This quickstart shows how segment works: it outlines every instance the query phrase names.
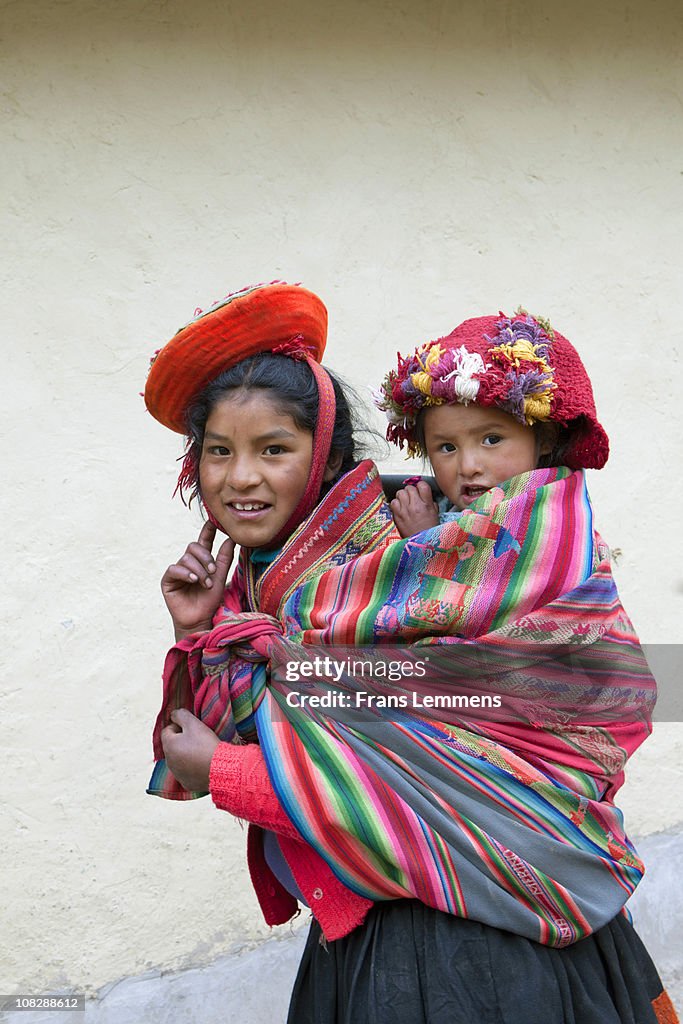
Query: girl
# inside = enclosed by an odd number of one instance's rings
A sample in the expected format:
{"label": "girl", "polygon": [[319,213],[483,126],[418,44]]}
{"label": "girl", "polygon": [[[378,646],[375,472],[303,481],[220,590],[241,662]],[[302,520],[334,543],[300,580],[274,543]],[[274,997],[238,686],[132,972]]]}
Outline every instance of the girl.
{"label": "girl", "polygon": [[[191,436],[180,485],[197,491],[211,520],[162,581],[178,638],[164,669],[164,701],[155,732],[156,767],[149,791],[181,799],[209,790],[217,806],[250,821],[248,852],[252,878],[268,923],[280,923],[295,914],[298,899],[310,905],[315,918],[292,998],[289,1021],[465,1021],[472,1017],[519,1022],[658,1020],[671,1011],[654,968],[620,909],[643,871],[608,798],[620,782],[625,757],[647,734],[650,678],[612,584],[605,552],[594,539],[580,474],[560,469],[539,470],[535,482],[467,496],[477,508],[414,540],[398,540],[372,464],[353,465],[353,450],[339,441],[343,402],[317,361],[324,346],[325,322],[323,304],[304,290],[277,285],[238,293],[176,335],[152,365],[146,392],[147,406],[162,422]],[[302,647],[418,642],[429,647],[400,648],[408,658],[429,650],[430,676],[414,690],[441,710],[347,717],[288,701],[294,688],[277,675],[278,658]],[[559,346],[552,384],[569,389],[564,407],[569,459],[606,456],[606,438],[595,417],[577,356]],[[501,721],[476,720],[442,708],[456,678],[470,693],[479,676],[505,700]],[[536,365],[512,397],[548,404],[551,372]],[[216,525],[242,545],[239,568],[222,594],[233,549],[229,540],[212,556]],[[487,380],[491,394],[509,402],[503,371]],[[416,403],[411,394],[399,426],[410,440]],[[347,701],[359,691],[351,668],[337,686]],[[473,389],[476,375],[451,368],[446,383],[462,375],[457,387]],[[566,365],[578,376],[579,396],[573,404]],[[303,374],[292,390],[282,389],[294,366]],[[304,414],[304,378],[315,397]],[[572,531],[571,544],[558,545],[559,529]],[[479,476],[465,484],[474,489],[495,481]]]}
{"label": "girl", "polygon": [[[300,578],[316,578],[330,563],[343,564],[366,552],[382,549],[397,537],[374,465],[358,461],[350,406],[338,382],[318,364],[326,343],[327,311],[318,297],[300,287],[275,283],[237,292],[196,317],[153,357],[145,392],[146,407],[164,425],[187,436],[188,444],[177,489],[201,500],[208,518],[197,539],[164,574],[161,587],[173,621],[177,644],[166,661],[164,703],[154,732],[156,766],[148,791],[168,798],[186,799],[210,790],[217,805],[254,823],[249,831],[248,854],[253,882],[268,924],[283,923],[298,911],[295,895],[313,907],[331,939],[345,933],[362,921],[372,904],[341,885],[325,863],[300,837],[275,796],[259,747],[219,744],[217,736],[234,740],[237,730],[223,679],[195,700],[187,655],[239,638],[263,649],[263,617],[252,614],[258,609],[275,612]],[[255,738],[250,709],[237,723],[240,737]],[[240,561],[228,588],[224,590],[236,543],[242,547]],[[212,553],[217,528],[229,534],[216,553]],[[302,536],[298,526],[310,520],[312,511],[317,513],[313,528]],[[248,669],[232,657],[233,676]],[[197,709],[213,731],[188,712]],[[217,694],[212,716],[204,707]]]}

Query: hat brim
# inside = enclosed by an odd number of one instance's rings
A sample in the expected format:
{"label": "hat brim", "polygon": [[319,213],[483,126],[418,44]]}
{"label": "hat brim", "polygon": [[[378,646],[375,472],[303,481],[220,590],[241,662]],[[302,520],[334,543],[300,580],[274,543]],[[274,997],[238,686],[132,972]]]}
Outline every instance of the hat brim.
{"label": "hat brim", "polygon": [[145,388],[144,397],[149,412],[162,424],[181,434],[186,433],[186,414],[189,407],[207,385],[224,371],[251,356],[266,352],[301,335],[303,345],[310,347],[313,358],[320,362],[324,351],[327,335],[327,309],[314,293],[297,286],[277,284],[262,287],[236,296],[228,302],[201,316],[179,331],[159,353],[152,364]]}

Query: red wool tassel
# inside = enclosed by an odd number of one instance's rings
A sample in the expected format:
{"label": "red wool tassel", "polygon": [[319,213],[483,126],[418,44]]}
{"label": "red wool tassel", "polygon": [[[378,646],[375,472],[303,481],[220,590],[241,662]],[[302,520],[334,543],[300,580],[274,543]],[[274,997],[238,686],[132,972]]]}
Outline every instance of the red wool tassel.
{"label": "red wool tassel", "polygon": [[185,492],[197,487],[198,477],[198,462],[194,445],[190,441],[182,460],[181,470],[177,482],[176,487],[173,493],[173,498],[178,492],[184,504],[188,504],[185,500]]}
{"label": "red wool tassel", "polygon": [[299,361],[306,361],[310,356],[315,357],[315,351],[313,346],[306,344],[303,335],[299,334],[288,341],[276,346],[272,350],[272,354],[280,354]]}

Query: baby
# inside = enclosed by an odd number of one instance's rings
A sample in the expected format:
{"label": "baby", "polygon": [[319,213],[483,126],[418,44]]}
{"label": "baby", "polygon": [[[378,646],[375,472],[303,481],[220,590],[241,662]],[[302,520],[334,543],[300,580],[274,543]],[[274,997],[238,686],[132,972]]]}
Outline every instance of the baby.
{"label": "baby", "polygon": [[[375,400],[389,417],[388,438],[401,446],[406,442],[409,453],[429,458],[437,484],[456,512],[479,507],[477,501],[488,491],[513,477],[543,467],[560,466],[601,468],[608,454],[607,438],[596,419],[589,379],[570,342],[553,332],[548,323],[521,313],[510,319],[499,316],[468,320],[443,339],[420,346],[412,357],[399,358],[398,368],[387,375]],[[390,506],[401,537],[408,537],[437,525],[453,513],[440,516],[429,485],[424,480],[398,491]]]}

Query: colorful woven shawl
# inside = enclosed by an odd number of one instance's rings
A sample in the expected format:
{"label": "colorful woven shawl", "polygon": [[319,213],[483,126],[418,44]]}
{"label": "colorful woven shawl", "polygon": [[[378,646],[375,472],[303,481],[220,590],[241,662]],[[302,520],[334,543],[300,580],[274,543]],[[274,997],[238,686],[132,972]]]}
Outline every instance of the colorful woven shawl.
{"label": "colorful woven shawl", "polygon": [[[609,800],[622,781],[624,761],[649,733],[654,684],[611,577],[607,550],[595,534],[583,473],[560,469],[538,470],[512,479],[442,525],[404,541],[396,539],[374,467],[366,462],[341,480],[257,580],[245,560],[209,633],[187,638],[169,652],[164,673],[164,701],[153,736],[157,765],[148,792],[177,799],[192,797],[178,786],[164,764],[159,735],[173,707],[188,706],[225,741],[261,743],[273,786],[291,821],[349,888],[373,900],[412,897],[439,909],[487,923],[556,947],[574,942],[613,918],[642,877],[642,867],[623,830],[621,815]],[[276,669],[295,653],[335,649],[337,645],[380,652],[402,646],[407,658],[430,657],[430,671],[423,682],[410,684],[423,698],[447,695],[453,690],[500,694],[504,709],[496,718],[445,708],[356,713],[290,705],[286,695],[300,689]],[[407,682],[370,684],[349,671],[333,685],[338,694],[407,692]]]}

